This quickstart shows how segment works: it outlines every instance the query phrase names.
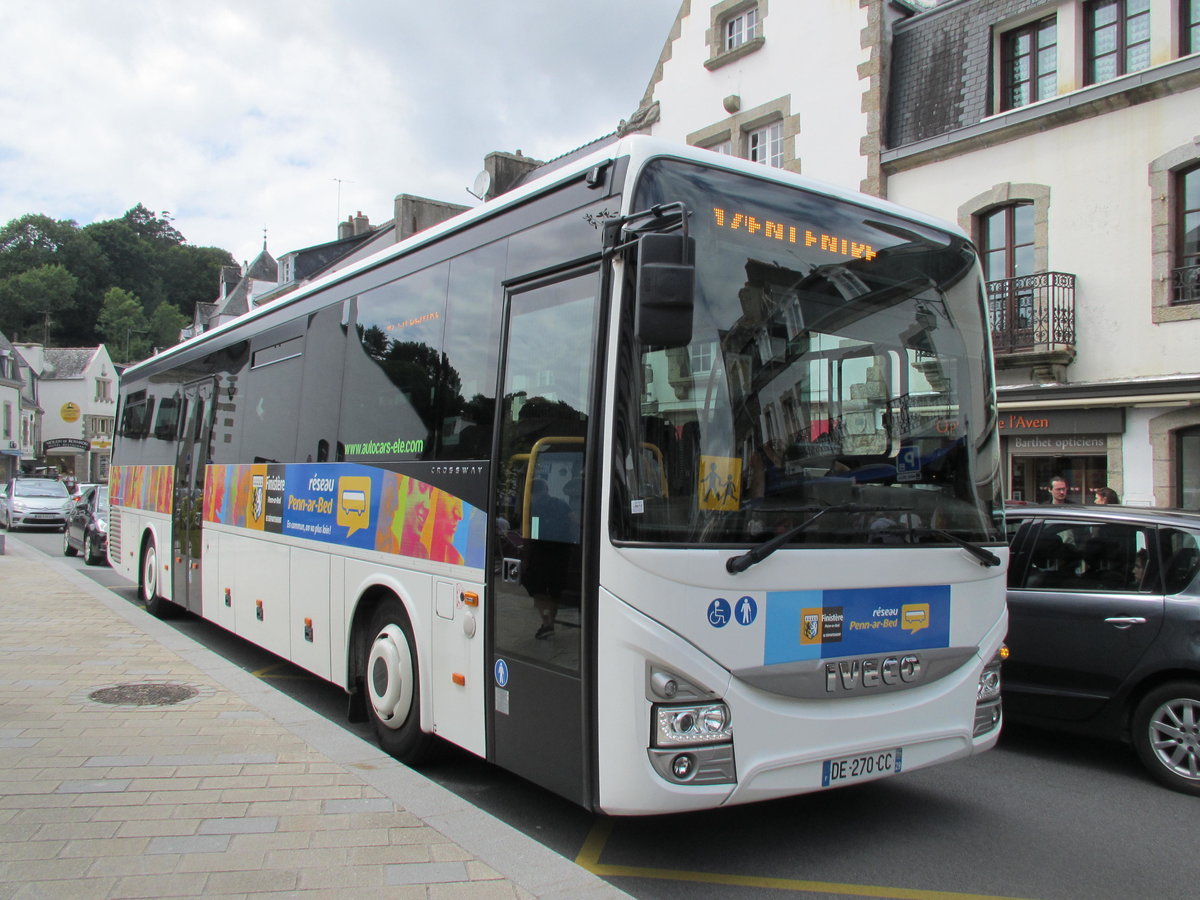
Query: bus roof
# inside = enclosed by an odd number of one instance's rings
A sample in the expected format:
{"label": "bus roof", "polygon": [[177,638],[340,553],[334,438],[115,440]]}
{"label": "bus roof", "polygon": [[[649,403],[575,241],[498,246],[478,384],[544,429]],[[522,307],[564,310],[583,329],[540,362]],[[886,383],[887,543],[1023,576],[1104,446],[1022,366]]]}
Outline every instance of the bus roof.
{"label": "bus roof", "polygon": [[955,224],[882,199],[784,170],[699,148],[642,135],[631,135],[600,144],[592,151],[577,156],[578,151],[546,164],[542,174],[535,170],[530,180],[495,198],[417,233],[404,240],[340,269],[328,273],[236,318],[186,340],[126,369],[125,374],[139,374],[140,369],[206,344],[227,332],[243,328],[247,323],[297,303],[312,294],[432,243],[447,235],[494,216],[579,177],[597,166],[624,157],[629,158],[634,171],[638,171],[653,158],[671,158],[698,163],[798,188],[836,200],[876,209],[968,239],[967,235]]}

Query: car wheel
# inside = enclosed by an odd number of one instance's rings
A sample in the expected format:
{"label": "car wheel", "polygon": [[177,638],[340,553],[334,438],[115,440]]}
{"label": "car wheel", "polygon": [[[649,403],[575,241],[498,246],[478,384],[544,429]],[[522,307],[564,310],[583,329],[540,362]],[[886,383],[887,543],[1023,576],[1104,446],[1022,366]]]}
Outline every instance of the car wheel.
{"label": "car wheel", "polygon": [[372,617],[369,629],[364,632],[360,655],[367,710],[381,748],[405,764],[414,765],[429,759],[434,743],[433,736],[421,730],[420,687],[418,664],[411,625],[399,601],[389,599],[381,604]]}
{"label": "car wheel", "polygon": [[170,615],[173,604],[160,595],[158,588],[159,568],[157,558],[156,546],[153,539],[148,539],[143,549],[140,569],[139,586],[139,595],[147,610],[150,614],[158,618],[166,618]]}
{"label": "car wheel", "polygon": [[77,555],[76,549],[71,545],[68,532],[64,529],[63,534],[63,553],[65,556],[72,557]]}
{"label": "car wheel", "polygon": [[1181,681],[1168,683],[1149,692],[1137,706],[1133,719],[1133,743],[1142,762],[1156,779],[1171,789],[1200,796],[1200,683]]}
{"label": "car wheel", "polygon": [[94,566],[99,564],[101,560],[100,556],[96,554],[92,534],[89,532],[84,535],[83,552],[84,559],[87,565]]}

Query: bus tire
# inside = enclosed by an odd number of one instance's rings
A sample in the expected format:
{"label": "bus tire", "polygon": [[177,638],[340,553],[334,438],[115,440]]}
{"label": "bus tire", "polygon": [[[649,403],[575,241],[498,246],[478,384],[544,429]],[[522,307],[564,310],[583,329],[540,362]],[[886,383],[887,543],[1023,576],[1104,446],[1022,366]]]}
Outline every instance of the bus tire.
{"label": "bus tire", "polygon": [[158,589],[159,569],[157,555],[156,543],[153,537],[148,537],[143,544],[139,569],[139,597],[149,613],[158,619],[170,617],[172,604],[162,596]]}
{"label": "bus tire", "polygon": [[360,657],[363,661],[362,676],[367,711],[381,748],[390,755],[408,765],[416,765],[430,758],[434,743],[434,736],[421,730],[420,677],[411,624],[400,603],[392,597],[381,602],[371,617],[369,627],[365,633]]}

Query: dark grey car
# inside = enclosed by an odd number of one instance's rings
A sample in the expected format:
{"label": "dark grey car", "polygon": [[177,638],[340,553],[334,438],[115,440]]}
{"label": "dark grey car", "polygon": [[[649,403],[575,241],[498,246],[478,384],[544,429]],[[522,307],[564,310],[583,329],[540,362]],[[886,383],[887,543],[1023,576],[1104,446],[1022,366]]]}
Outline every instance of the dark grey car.
{"label": "dark grey car", "polygon": [[1169,787],[1200,796],[1200,579],[1200,515],[1180,511],[1103,506],[1031,506],[1007,509],[1006,515],[1012,549],[1008,580],[1010,656],[1004,667],[1004,705],[1008,719],[1095,736],[1130,740],[1151,774]]}
{"label": "dark grey car", "polygon": [[108,486],[103,484],[86,486],[67,517],[63,547],[65,556],[74,556],[81,551],[87,565],[98,565],[107,563],[107,541],[109,510]]}

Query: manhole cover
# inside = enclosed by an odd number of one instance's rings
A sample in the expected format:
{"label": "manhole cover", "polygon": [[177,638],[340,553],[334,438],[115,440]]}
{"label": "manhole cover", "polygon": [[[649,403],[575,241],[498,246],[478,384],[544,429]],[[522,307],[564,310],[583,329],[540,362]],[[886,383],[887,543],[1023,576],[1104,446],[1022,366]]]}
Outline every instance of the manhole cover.
{"label": "manhole cover", "polygon": [[96,702],[114,705],[150,706],[157,705],[172,705],[191,699],[199,693],[198,689],[189,685],[174,683],[137,683],[117,685],[96,690],[88,695],[90,699]]}

